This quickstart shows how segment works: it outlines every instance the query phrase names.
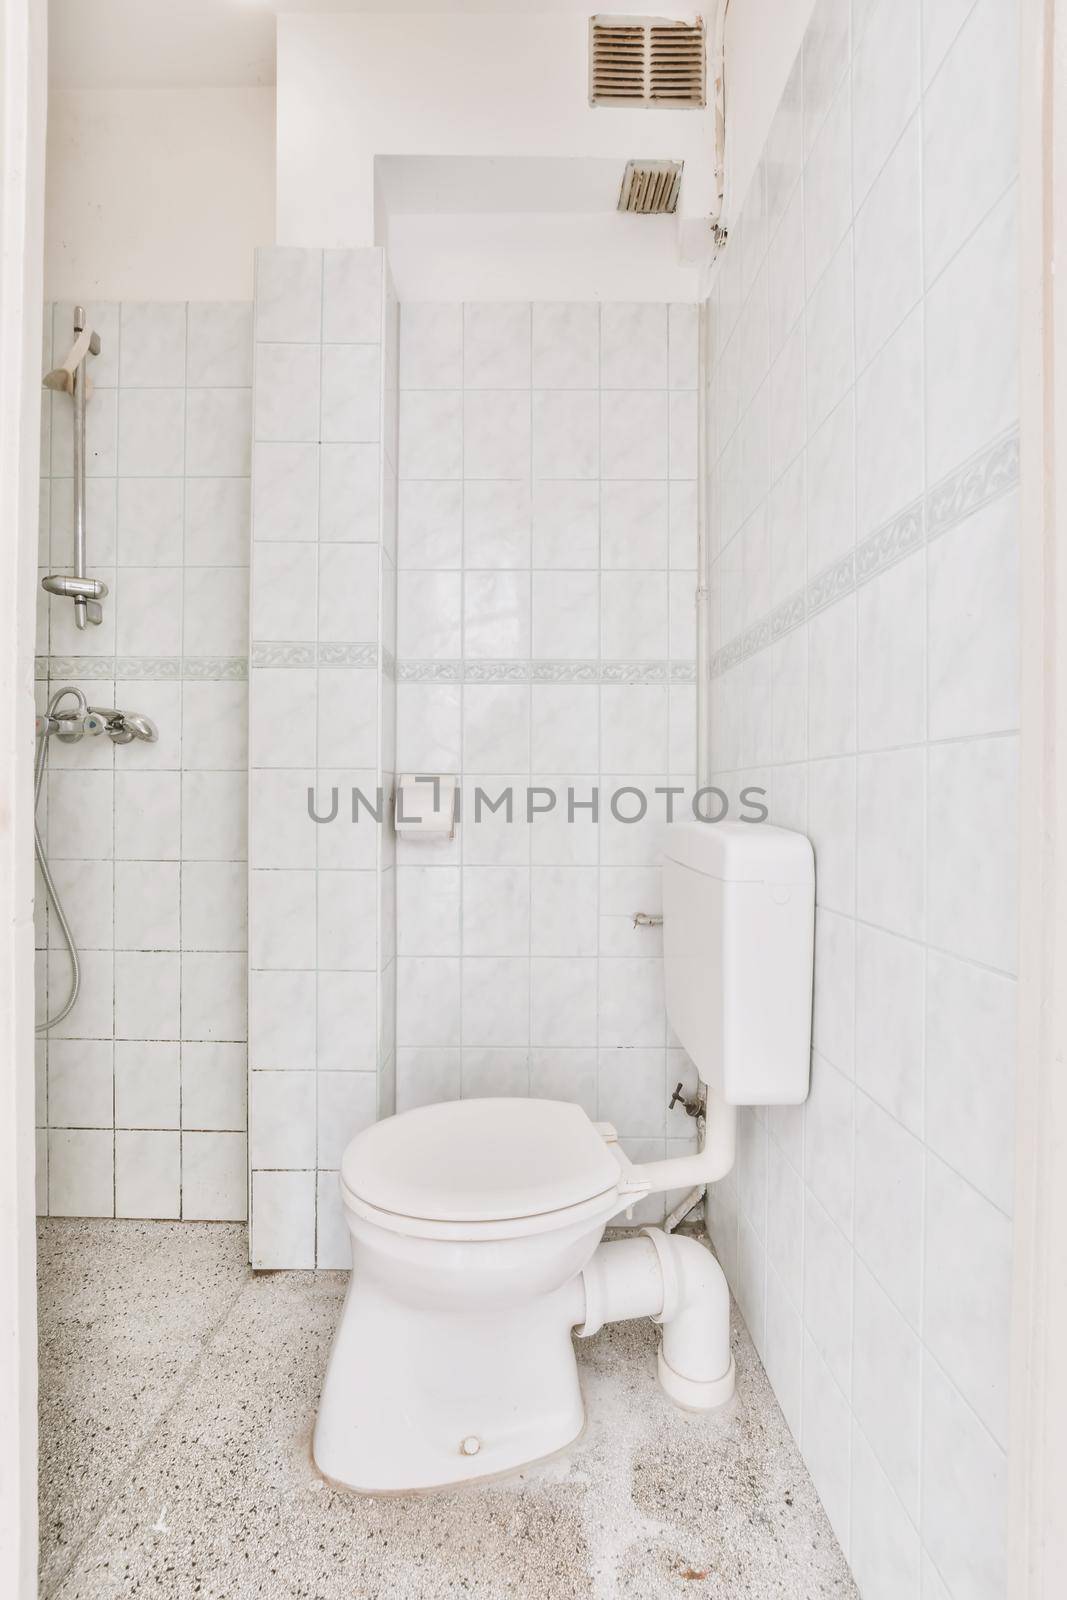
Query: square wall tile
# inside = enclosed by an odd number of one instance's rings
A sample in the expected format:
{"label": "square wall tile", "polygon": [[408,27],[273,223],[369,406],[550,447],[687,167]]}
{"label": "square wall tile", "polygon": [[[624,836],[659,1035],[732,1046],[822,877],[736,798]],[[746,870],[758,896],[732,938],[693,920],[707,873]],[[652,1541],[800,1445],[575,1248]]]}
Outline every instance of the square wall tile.
{"label": "square wall tile", "polygon": [[315,1064],[315,974],[311,972],[263,972],[251,971],[249,987],[249,1061],[251,1067],[265,1070],[313,1072]]}
{"label": "square wall tile", "polygon": [[121,1217],[176,1218],[181,1215],[180,1134],[173,1132],[119,1130],[115,1135],[115,1215]]}
{"label": "square wall tile", "polygon": [[320,345],[311,343],[258,343],[256,349],[254,396],[254,434],[257,441],[318,441],[320,425]]}
{"label": "square wall tile", "polygon": [[113,1123],[113,1046],[111,1040],[63,1039],[52,1037],[48,1044],[47,1083],[47,1121],[52,1128],[108,1128]]}
{"label": "square wall tile", "polygon": [[254,450],[253,499],[253,532],[256,540],[314,541],[318,534],[319,449],[315,443],[278,443],[257,443]]}
{"label": "square wall tile", "polygon": [[600,384],[605,389],[625,390],[644,389],[666,389],[668,381],[668,331],[667,308],[664,304],[609,302],[601,307]]}
{"label": "square wall tile", "polygon": [[116,1127],[128,1129],[175,1129],[180,1126],[181,1076],[178,1043],[117,1041],[115,1045],[115,1092],[114,1119]]}
{"label": "square wall tile", "polygon": [[469,389],[528,389],[531,381],[531,309],[527,304],[500,302],[474,302],[463,307],[463,346],[464,386]]}
{"label": "square wall tile", "polygon": [[463,401],[463,476],[473,479],[516,479],[530,472],[531,452],[531,408],[529,391],[498,389],[467,389]]}
{"label": "square wall tile", "polygon": [[251,1262],[253,1269],[264,1270],[312,1268],[315,1264],[316,1177],[313,1171],[253,1171],[251,1186],[252,1203]]}
{"label": "square wall tile", "polygon": [[115,954],[115,1038],[134,1040],[173,1040],[179,1037],[180,1021],[179,979],[181,958],[177,953],[142,952],[126,951]]}
{"label": "square wall tile", "polygon": [[256,253],[255,314],[255,336],[258,341],[316,341],[321,337],[323,258],[322,251],[276,246],[259,248]]}
{"label": "square wall tile", "polygon": [[251,503],[249,482],[245,478],[207,477],[186,481],[184,500],[184,549],[186,564],[216,567],[247,566],[249,561]]}
{"label": "square wall tile", "polygon": [[599,309],[595,304],[559,302],[534,303],[532,310],[532,383],[536,389],[595,389],[599,383]]}
{"label": "square wall tile", "polygon": [[[400,437],[399,474],[401,479],[455,480],[463,477],[463,396],[461,390],[405,390],[400,397]],[[529,468],[525,462],[519,469],[520,475]]]}
{"label": "square wall tile", "polygon": [[323,286],[324,292],[322,338],[326,343],[378,343],[382,338],[383,298],[383,252],[377,248],[358,249],[330,249],[323,252]]}
{"label": "square wall tile", "polygon": [[251,469],[251,391],[247,388],[188,389],[186,404],[186,448],[185,471],[191,477],[237,476],[247,478]]}
{"label": "square wall tile", "polygon": [[244,1045],[235,1043],[186,1042],[181,1045],[181,1117],[183,1130],[243,1132],[246,1124],[246,1103],[247,1053]]}
{"label": "square wall tile", "polygon": [[[246,1221],[247,1217],[247,1141],[244,1132],[185,1132],[182,1137],[182,1218],[188,1220]],[[286,1174],[260,1174],[261,1178],[285,1178]],[[268,1184],[268,1196],[273,1193]]]}
{"label": "square wall tile", "polygon": [[252,380],[252,307],[244,302],[191,302],[188,307],[185,382],[191,387],[250,387]]}
{"label": "square wall tile", "polygon": [[53,1216],[109,1217],[115,1214],[114,1191],[114,1133],[110,1130],[59,1129],[50,1130],[48,1136],[48,1213]]}
{"label": "square wall tile", "polygon": [[[182,476],[184,469],[185,445],[185,396],[183,390],[176,388],[142,388],[122,391],[118,411],[118,469],[123,476]],[[99,391],[93,406],[86,414],[91,417],[99,404]],[[98,462],[103,465],[103,457],[98,454]]]}
{"label": "square wall tile", "polygon": [[338,1169],[345,1149],[355,1135],[370,1126],[376,1120],[377,1075],[374,1071],[358,1072],[325,1072],[318,1073],[318,1114],[317,1159],[319,1167]]}
{"label": "square wall tile", "polygon": [[311,1072],[287,1071],[253,1071],[250,1083],[250,1157],[253,1168],[288,1168],[313,1167],[315,1163],[315,1138],[316,1075]]}
{"label": "square wall tile", "polygon": [[381,438],[381,356],[377,345],[328,345],[322,347],[322,439],[327,442],[374,442]]}
{"label": "square wall tile", "polygon": [[400,385],[403,390],[448,390],[461,388],[463,383],[463,307],[457,304],[408,302],[402,306],[400,317]]}
{"label": "square wall tile", "polygon": [[192,1039],[241,1041],[247,1036],[246,963],[244,952],[196,952],[183,950],[181,965],[181,1017],[182,1037]]}
{"label": "square wall tile", "polygon": [[186,380],[186,329],[187,309],[184,303],[126,303],[120,308],[120,354],[119,383],[124,388],[184,387]]}

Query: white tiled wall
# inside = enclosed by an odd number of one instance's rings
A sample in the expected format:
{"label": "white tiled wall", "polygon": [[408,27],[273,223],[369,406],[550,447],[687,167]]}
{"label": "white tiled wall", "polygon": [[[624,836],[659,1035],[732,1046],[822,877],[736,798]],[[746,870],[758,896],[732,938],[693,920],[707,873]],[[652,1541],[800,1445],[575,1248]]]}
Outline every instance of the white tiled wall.
{"label": "white tiled wall", "polygon": [[[401,769],[461,775],[465,812],[452,842],[403,837],[398,848],[398,1109],[459,1096],[526,1094],[572,1099],[617,1126],[632,1154],[650,1160],[687,1147],[691,1125],[680,1111],[666,1112],[669,1090],[691,1067],[669,1038],[663,1005],[660,931],[632,926],[633,912],[661,910],[656,823],[625,826],[609,816],[609,797],[621,785],[692,785],[695,765],[696,307],[681,304],[413,303],[401,307],[398,670],[398,758]],[[494,798],[509,784],[516,792],[514,820],[473,811],[476,786]],[[581,801],[600,788],[602,821],[565,819],[567,786]],[[559,795],[555,812],[524,821],[528,784]]]}
{"label": "white tiled wall", "polygon": [[[256,276],[250,739],[250,1146],[253,1266],[268,1268],[348,1266],[349,1252],[336,1175],[344,1145],[354,1133],[394,1108],[395,939],[391,829],[351,819],[350,790],[391,793],[395,736],[396,305],[380,250],[332,251],[272,248],[258,251]],[[318,825],[308,817],[309,787],[319,815],[329,815],[336,790],[337,820]]]}
{"label": "white tiled wall", "polygon": [[[237,303],[89,305],[89,320],[101,335],[101,354],[89,362],[94,389],[87,410],[87,546],[89,571],[109,584],[102,625],[77,632],[71,603],[39,592],[38,699],[71,682],[94,704],[144,712],[158,724],[159,742],[115,747],[103,735],[69,746],[50,740],[48,773],[38,812],[53,872],[79,948],[83,988],[71,1015],[38,1042],[38,1207],[48,1214],[239,1219],[246,1215],[245,809],[247,754],[247,617],[252,307]],[[66,396],[44,392],[40,573],[72,570],[72,405]],[[38,880],[38,1010],[55,1013],[70,991],[67,948]],[[71,305],[46,307],[43,367],[61,360],[73,342]]]}
{"label": "white tiled wall", "polygon": [[923,6],[911,0],[820,0],[713,289],[709,451],[712,519],[712,751],[724,788],[757,781],[770,789],[773,820],[808,831],[818,856],[813,1088],[804,1108],[743,1114],[737,1172],[711,1195],[714,1237],[751,1331],[866,1600],[1000,1600],[1005,1591],[1005,1504],[1016,909],[1017,659],[1016,17],[1010,0]]}

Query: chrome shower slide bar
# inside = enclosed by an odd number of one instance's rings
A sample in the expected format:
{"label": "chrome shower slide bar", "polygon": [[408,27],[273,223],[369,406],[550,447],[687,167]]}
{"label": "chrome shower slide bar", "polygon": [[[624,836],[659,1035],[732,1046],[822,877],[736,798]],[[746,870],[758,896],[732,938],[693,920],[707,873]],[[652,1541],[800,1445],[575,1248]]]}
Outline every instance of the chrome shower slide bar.
{"label": "chrome shower slide bar", "polygon": [[73,575],[52,574],[42,578],[42,585],[49,593],[72,599],[74,603],[76,627],[81,631],[89,622],[97,625],[102,622],[102,600],[108,593],[107,584],[86,575],[86,407],[88,396],[87,358],[100,352],[101,345],[97,332],[86,329],[84,308],[78,305],[74,309],[74,343],[64,362],[48,373],[44,380],[45,387],[71,394],[73,406]]}

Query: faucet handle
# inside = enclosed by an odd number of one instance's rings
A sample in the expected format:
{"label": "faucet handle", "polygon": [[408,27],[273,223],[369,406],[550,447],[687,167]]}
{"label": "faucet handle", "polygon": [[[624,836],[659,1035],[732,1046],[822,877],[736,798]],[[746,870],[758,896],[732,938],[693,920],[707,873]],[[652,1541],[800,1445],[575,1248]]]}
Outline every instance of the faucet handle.
{"label": "faucet handle", "polygon": [[156,742],[158,738],[158,730],[153,721],[145,715],[136,713],[124,713],[120,715],[123,729],[136,738],[148,742]]}

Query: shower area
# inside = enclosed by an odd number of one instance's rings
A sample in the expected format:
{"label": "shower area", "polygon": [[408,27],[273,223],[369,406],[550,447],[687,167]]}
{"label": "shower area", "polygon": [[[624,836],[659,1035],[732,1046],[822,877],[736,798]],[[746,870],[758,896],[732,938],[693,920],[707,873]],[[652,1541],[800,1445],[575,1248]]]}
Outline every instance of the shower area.
{"label": "shower area", "polygon": [[44,308],[37,684],[38,1204],[49,1215],[234,1219],[245,1217],[245,912],[247,605],[250,444],[250,306],[99,302],[85,307],[56,302]]}

